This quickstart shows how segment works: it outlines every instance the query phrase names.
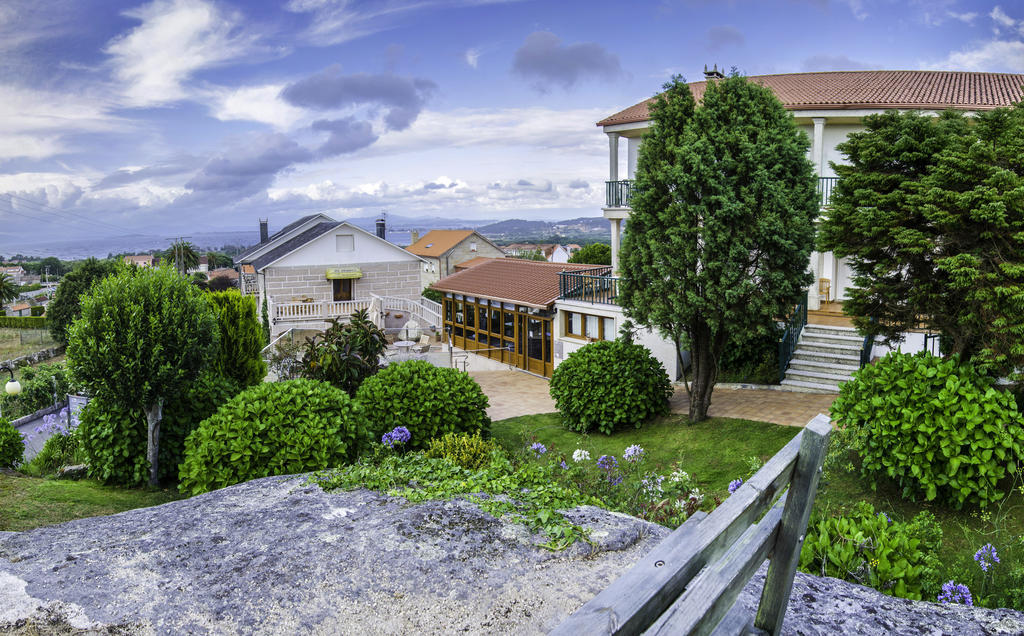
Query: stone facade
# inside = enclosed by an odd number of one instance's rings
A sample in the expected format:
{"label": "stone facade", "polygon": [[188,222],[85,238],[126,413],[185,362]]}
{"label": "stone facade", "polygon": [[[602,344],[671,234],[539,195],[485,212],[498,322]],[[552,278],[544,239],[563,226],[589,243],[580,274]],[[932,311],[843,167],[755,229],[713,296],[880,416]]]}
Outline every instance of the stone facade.
{"label": "stone facade", "polygon": [[[427,256],[423,257],[429,264],[428,268],[421,268],[422,274],[422,288],[456,272],[455,265],[478,257],[497,258],[505,258],[504,252],[483,239],[479,236],[474,234],[466,238],[445,255],[438,258]],[[475,244],[476,250],[472,250],[473,244]]]}
{"label": "stone facade", "polygon": [[422,263],[418,261],[386,262],[320,266],[269,267],[264,270],[267,296],[272,304],[283,304],[297,302],[310,298],[316,301],[328,302],[333,301],[333,283],[326,278],[326,269],[331,267],[358,268],[362,273],[362,278],[353,279],[352,300],[369,299],[371,294],[418,298],[422,289],[420,274]]}

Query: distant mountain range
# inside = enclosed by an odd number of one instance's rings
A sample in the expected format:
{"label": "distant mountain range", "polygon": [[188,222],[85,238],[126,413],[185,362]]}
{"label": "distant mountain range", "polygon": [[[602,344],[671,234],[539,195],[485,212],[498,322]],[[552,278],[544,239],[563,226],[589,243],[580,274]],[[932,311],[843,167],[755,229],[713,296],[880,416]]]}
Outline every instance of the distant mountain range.
{"label": "distant mountain range", "polygon": [[569,238],[587,238],[592,239],[610,237],[610,223],[603,217],[579,217],[579,218],[555,222],[514,219],[487,224],[476,228],[481,234],[493,239],[516,240],[525,240],[558,236]]}

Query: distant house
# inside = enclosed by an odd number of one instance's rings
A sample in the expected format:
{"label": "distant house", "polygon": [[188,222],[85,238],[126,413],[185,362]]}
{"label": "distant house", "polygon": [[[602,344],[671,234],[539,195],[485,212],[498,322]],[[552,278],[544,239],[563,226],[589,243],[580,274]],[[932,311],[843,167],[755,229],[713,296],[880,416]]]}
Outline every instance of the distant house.
{"label": "distant house", "polygon": [[421,273],[425,260],[373,234],[346,222],[337,221],[323,213],[303,217],[270,236],[265,222],[261,222],[261,242],[234,259],[241,276],[243,293],[257,296],[259,303],[266,296],[274,335],[291,327],[321,327],[329,318],[346,316],[359,309],[369,309],[374,295],[418,300],[422,289]]}
{"label": "distant house", "polygon": [[156,258],[151,254],[147,254],[143,255],[124,255],[124,261],[126,265],[134,265],[140,267],[151,267],[156,265]]}
{"label": "distant house", "polygon": [[19,317],[31,315],[31,305],[27,303],[17,303],[19,304],[12,305],[8,311],[8,316],[15,316]]}
{"label": "distant house", "polygon": [[583,248],[580,244],[571,243],[564,246],[570,258],[578,251]]}
{"label": "distant house", "polygon": [[541,244],[515,243],[507,246],[504,249],[505,254],[512,257],[519,258],[531,253],[540,252],[544,257],[546,261],[554,263],[567,263],[570,255],[566,248],[557,244]]}
{"label": "distant house", "polygon": [[502,249],[474,230],[432,230],[406,248],[411,253],[425,260],[422,275],[423,287],[427,286],[455,272],[456,264],[478,257],[499,258],[505,257]]}
{"label": "distant house", "polygon": [[199,261],[197,266],[186,271],[189,275],[197,273],[209,273],[209,263],[208,256],[204,255],[199,257]]}
{"label": "distant house", "polygon": [[0,268],[0,273],[6,274],[10,278],[17,284],[22,284],[26,276],[26,271],[20,266],[12,266],[10,267],[4,267]]}

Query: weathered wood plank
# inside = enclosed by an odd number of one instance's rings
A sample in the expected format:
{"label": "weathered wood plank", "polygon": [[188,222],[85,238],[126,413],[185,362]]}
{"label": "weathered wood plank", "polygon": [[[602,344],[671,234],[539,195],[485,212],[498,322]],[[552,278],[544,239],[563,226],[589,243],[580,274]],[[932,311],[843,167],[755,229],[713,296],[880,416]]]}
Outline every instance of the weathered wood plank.
{"label": "weathered wood plank", "polygon": [[800,450],[771,563],[768,570],[754,626],[774,635],[780,634],[810,514],[813,506],[828,442],[832,429],[830,418],[820,413],[805,426]]}
{"label": "weathered wood plank", "polygon": [[679,528],[629,571],[571,616],[551,633],[557,635],[584,634],[637,634],[648,628],[683,591],[692,578],[708,563],[721,556],[742,533],[759,517],[791,479],[803,435],[802,430],[751,478],[693,529]]}
{"label": "weathered wood plank", "polygon": [[754,614],[746,609],[737,601],[710,634],[713,636],[766,636],[766,633],[761,630],[753,626]]}
{"label": "weathered wood plank", "polygon": [[711,633],[728,612],[746,583],[761,565],[774,547],[781,523],[784,502],[780,500],[763,518],[759,523],[748,528],[723,557],[713,563],[691,582],[690,586],[662,615],[646,633],[661,636],[691,635],[704,636]]}

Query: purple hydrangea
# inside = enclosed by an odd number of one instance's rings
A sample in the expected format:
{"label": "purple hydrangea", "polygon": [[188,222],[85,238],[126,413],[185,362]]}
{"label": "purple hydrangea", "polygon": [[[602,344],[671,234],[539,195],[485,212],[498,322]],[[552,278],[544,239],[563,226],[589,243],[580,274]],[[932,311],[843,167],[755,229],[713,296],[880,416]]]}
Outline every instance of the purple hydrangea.
{"label": "purple hydrangea", "polygon": [[984,572],[988,572],[995,564],[1000,562],[1000,561],[993,545],[988,543],[983,546],[975,553],[974,558]]}
{"label": "purple hydrangea", "polygon": [[390,432],[383,435],[381,441],[390,448],[392,448],[397,444],[403,444],[407,442],[411,439],[411,434],[406,427],[399,426],[395,428]]}
{"label": "purple hydrangea", "polygon": [[640,461],[643,457],[645,453],[644,449],[638,445],[632,445],[625,449],[623,456],[626,461],[633,463]]}
{"label": "purple hydrangea", "polygon": [[610,471],[615,470],[618,466],[618,462],[614,456],[606,455],[602,455],[597,461],[598,467],[606,471]]}
{"label": "purple hydrangea", "polygon": [[728,490],[730,494],[732,494],[739,489],[742,484],[744,483],[742,478],[738,478],[730,482],[728,486]]}
{"label": "purple hydrangea", "polygon": [[943,585],[937,599],[940,603],[958,603],[973,607],[973,601],[971,593],[967,585],[955,583],[952,579]]}

